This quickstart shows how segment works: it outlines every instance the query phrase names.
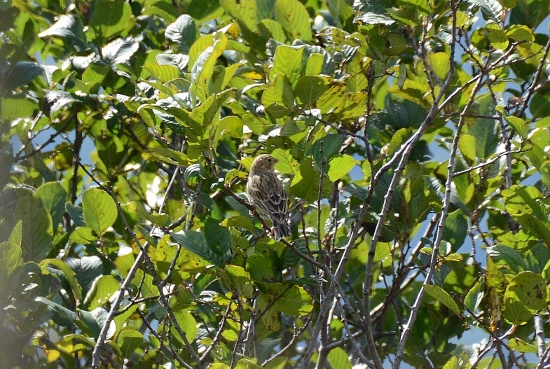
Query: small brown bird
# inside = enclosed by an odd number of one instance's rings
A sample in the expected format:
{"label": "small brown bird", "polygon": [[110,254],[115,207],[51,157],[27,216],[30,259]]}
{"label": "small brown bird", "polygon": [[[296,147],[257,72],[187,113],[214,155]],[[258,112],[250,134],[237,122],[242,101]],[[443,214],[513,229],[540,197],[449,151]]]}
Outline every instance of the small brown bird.
{"label": "small brown bird", "polygon": [[290,229],[288,215],[288,198],[281,181],[274,172],[274,167],[278,160],[272,156],[267,154],[261,154],[253,161],[248,178],[247,187],[247,193],[250,203],[258,209],[260,214],[271,219],[273,225],[275,240],[279,241],[281,238],[290,236]]}

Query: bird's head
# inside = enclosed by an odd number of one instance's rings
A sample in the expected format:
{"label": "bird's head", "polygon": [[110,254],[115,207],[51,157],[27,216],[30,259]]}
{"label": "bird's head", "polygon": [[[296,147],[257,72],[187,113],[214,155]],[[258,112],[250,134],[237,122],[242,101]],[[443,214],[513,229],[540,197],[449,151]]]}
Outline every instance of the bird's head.
{"label": "bird's head", "polygon": [[262,154],[255,158],[255,159],[252,164],[251,169],[257,171],[259,170],[262,171],[274,170],[274,166],[278,161],[279,160],[268,154]]}

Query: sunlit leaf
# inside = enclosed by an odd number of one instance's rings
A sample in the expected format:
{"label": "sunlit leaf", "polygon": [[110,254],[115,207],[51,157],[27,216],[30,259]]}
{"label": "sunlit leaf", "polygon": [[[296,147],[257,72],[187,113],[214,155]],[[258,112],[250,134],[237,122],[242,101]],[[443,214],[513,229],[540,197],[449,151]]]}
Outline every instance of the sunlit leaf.
{"label": "sunlit leaf", "polygon": [[464,299],[464,304],[468,311],[472,313],[475,313],[478,307],[481,303],[484,296],[485,286],[484,277],[476,282],[474,286],[469,290]]}
{"label": "sunlit leaf", "polygon": [[94,309],[98,307],[103,306],[109,301],[118,290],[120,286],[119,282],[111,275],[103,275],[98,278],[94,280],[92,285],[85,298],[84,303],[89,305],[89,309]]}
{"label": "sunlit leaf", "polygon": [[356,163],[355,159],[348,155],[342,155],[334,158],[330,161],[329,165],[328,176],[331,181],[335,181],[341,179],[346,175],[355,167]]}
{"label": "sunlit leaf", "polygon": [[334,348],[336,349],[331,350],[327,356],[329,362],[332,367],[335,367],[345,369],[351,369],[352,365],[348,357],[348,355],[342,348],[338,347]]}
{"label": "sunlit leaf", "polygon": [[309,15],[303,4],[297,0],[276,0],[276,19],[290,36],[291,40],[297,39],[305,41],[309,41],[312,37],[311,28],[309,20]]}
{"label": "sunlit leaf", "polygon": [[429,56],[430,66],[434,72],[440,80],[444,80],[449,72],[450,70],[450,64],[449,55],[442,52],[436,53],[430,53]]}
{"label": "sunlit leaf", "polygon": [[[62,279],[65,279],[68,283],[70,287],[70,291],[77,302],[82,302],[82,287],[77,280],[75,272],[72,270],[68,264],[61,260],[55,259],[47,259],[40,263],[41,267],[46,269],[50,272],[60,275],[62,274]],[[56,272],[57,269],[60,272]]]}
{"label": "sunlit leaf", "polygon": [[188,52],[191,46],[199,36],[199,31],[197,26],[193,18],[187,14],[183,14],[173,23],[166,27],[165,34],[166,38],[175,43],[178,44],[178,51],[184,54]]}
{"label": "sunlit leaf", "polygon": [[[273,65],[270,72],[270,79],[273,80],[276,74],[281,73],[287,77],[290,83],[294,86],[298,80],[304,66],[303,53],[305,47],[292,47],[285,45],[279,45],[276,50]],[[296,1],[298,0],[291,0]]]}
{"label": "sunlit leaf", "polygon": [[[182,330],[185,334],[188,341],[193,341],[197,334],[197,323],[193,316],[187,310],[179,309],[174,312],[177,322]],[[178,333],[174,327],[172,331],[175,337],[180,337],[179,332]]]}
{"label": "sunlit leaf", "polygon": [[82,196],[83,218],[86,225],[99,235],[104,233],[113,225],[117,218],[117,209],[114,200],[104,191],[98,188],[92,188],[85,191]]}
{"label": "sunlit leaf", "polygon": [[521,325],[529,321],[535,313],[547,307],[546,298],[547,298],[546,285],[543,277],[539,274],[527,271],[528,272],[522,272],[517,275],[511,280],[506,289],[504,296],[504,316],[506,320],[512,324]]}
{"label": "sunlit leaf", "polygon": [[427,293],[435,299],[440,302],[446,306],[458,316],[461,316],[461,312],[460,309],[455,301],[445,290],[438,286],[433,285],[429,285],[425,284],[424,287]]}

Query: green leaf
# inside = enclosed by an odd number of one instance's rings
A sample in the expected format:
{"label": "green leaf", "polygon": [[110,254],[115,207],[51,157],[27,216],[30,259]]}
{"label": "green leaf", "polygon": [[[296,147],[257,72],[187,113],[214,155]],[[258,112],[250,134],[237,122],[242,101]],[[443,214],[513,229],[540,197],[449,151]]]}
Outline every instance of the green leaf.
{"label": "green leaf", "polygon": [[170,236],[174,241],[182,246],[188,250],[194,253],[205,260],[219,267],[223,267],[224,259],[220,257],[220,255],[209,247],[204,234],[200,232],[191,230],[184,230],[178,233],[174,233]]}
{"label": "green leaf", "polygon": [[232,368],[228,365],[223,363],[212,363],[209,367],[209,369],[230,369]]}
{"label": "green leaf", "polygon": [[241,138],[243,134],[243,128],[244,124],[241,118],[236,116],[229,116],[221,119],[216,126],[216,129],[213,141],[213,148],[217,149],[219,141],[224,138],[230,137],[237,138]]}
{"label": "green leaf", "polygon": [[272,69],[270,71],[270,80],[274,80],[277,74],[281,73],[287,77],[293,87],[299,79],[304,66],[303,53],[305,47],[293,47],[286,45],[279,45],[276,49],[275,56]]}
{"label": "green leaf", "polygon": [[345,154],[337,156],[330,161],[329,164],[328,176],[331,181],[337,181],[345,176],[355,167],[356,163],[355,159],[349,155]]}
{"label": "green leaf", "polygon": [[214,68],[218,59],[226,49],[228,45],[227,37],[222,33],[218,33],[213,45],[209,47],[201,53],[191,68],[191,80],[192,84],[189,91],[194,95],[191,97],[198,99],[199,101],[203,101],[213,93],[218,93],[222,91],[210,91],[210,87]]}
{"label": "green leaf", "polygon": [[303,287],[299,286],[291,286],[274,304],[274,308],[275,308],[290,316],[302,316],[310,313],[313,309],[312,301],[311,297]]}
{"label": "green leaf", "polygon": [[483,277],[477,281],[473,287],[469,290],[464,299],[464,304],[468,311],[475,314],[477,308],[479,307],[485,294],[485,278]]}
{"label": "green leaf", "polygon": [[[506,29],[506,33],[507,37],[515,41],[534,41],[535,37],[532,30],[523,25],[513,24]],[[518,0],[502,0],[505,1],[509,1],[517,3]]]}
{"label": "green leaf", "polygon": [[132,57],[137,52],[139,48],[139,44],[136,40],[132,39],[122,39],[118,38],[104,46],[101,51],[101,61],[113,67],[117,65],[129,62]]}
{"label": "green leaf", "polygon": [[541,180],[549,189],[550,187],[550,160],[546,160],[542,165],[540,168]]}
{"label": "green leaf", "polygon": [[504,310],[503,314],[505,319],[510,323],[516,325],[520,325],[526,323],[533,317],[535,313],[547,307],[546,299],[547,299],[546,283],[543,277],[539,274],[527,271],[528,272],[522,272],[517,275],[511,280],[506,289],[504,296]]}
{"label": "green leaf", "polygon": [[254,288],[251,283],[251,274],[246,271],[242,267],[234,265],[226,265],[223,271],[224,272],[220,271],[220,276],[226,283],[239,291],[244,297],[248,298],[252,298],[254,294]]}
{"label": "green leaf", "polygon": [[220,221],[210,217],[208,217],[205,222],[204,229],[204,233],[206,241],[211,251],[215,253],[220,260],[224,260],[228,255],[229,250],[230,252],[231,236],[230,232],[228,228],[220,225]]}
{"label": "green leaf", "polygon": [[66,46],[73,46],[78,52],[87,50],[89,48],[86,41],[86,37],[83,32],[84,28],[82,22],[73,15],[64,15],[66,14],[60,16],[54,24],[47,29],[39,33],[38,37],[42,38],[49,37],[58,37],[66,41]]}
{"label": "green leaf", "polygon": [[72,294],[77,302],[80,303],[82,300],[82,288],[77,280],[75,272],[70,268],[68,264],[58,259],[47,259],[38,264],[43,268],[58,275],[60,274],[51,269],[54,268],[62,272],[62,277],[65,278],[71,289]]}
{"label": "green leaf", "polygon": [[46,113],[52,115],[58,111],[68,107],[69,107],[80,100],[75,98],[69,93],[62,91],[51,90],[44,97],[42,103],[42,107]]}
{"label": "green leaf", "polygon": [[60,224],[62,220],[63,216],[65,212],[65,204],[67,200],[67,194],[63,187],[57,182],[50,182],[45,184],[38,188],[34,194],[34,197],[40,200],[45,208],[50,214],[52,218],[53,225],[56,226]]}
{"label": "green leaf", "polygon": [[77,313],[62,306],[43,297],[37,297],[36,301],[41,303],[47,306],[47,308],[53,315],[52,320],[57,324],[68,327],[73,325],[72,324],[79,318]]}
{"label": "green leaf", "polygon": [[[183,332],[185,333],[187,340],[192,342],[197,336],[197,323],[193,316],[192,316],[188,310],[180,309],[173,312],[179,325]],[[172,332],[176,338],[180,337],[179,332],[178,334],[173,326]],[[183,341],[180,342],[183,344]]]}
{"label": "green leaf", "polygon": [[443,239],[451,243],[451,248],[452,252],[456,252],[463,244],[468,232],[468,226],[467,219],[461,210],[456,210],[449,214],[446,220],[443,233]]}
{"label": "green leaf", "polygon": [[322,114],[336,113],[342,110],[346,104],[346,97],[347,90],[346,85],[341,82],[342,81],[331,81],[330,86],[316,101],[315,104],[318,109],[320,109]]}
{"label": "green leaf", "polygon": [[[320,174],[314,167],[311,157],[305,157],[299,167],[299,171],[292,180],[290,186],[291,192],[296,196],[304,199],[309,202],[313,202],[318,198],[320,182]],[[322,198],[330,196],[331,190],[330,182],[326,180],[323,183],[323,187],[321,191],[321,196]]]}
{"label": "green leaf", "polygon": [[504,30],[501,29],[499,25],[490,23],[485,26],[486,37],[489,41],[491,46],[496,49],[504,50],[509,46],[509,41],[506,34]]}
{"label": "green leaf", "polygon": [[235,369],[262,369],[262,366],[261,366],[257,364],[255,359],[243,358],[238,361],[236,367],[235,365]]}
{"label": "green leaf", "polygon": [[288,79],[284,74],[277,74],[262,94],[262,103],[265,107],[267,112],[274,118],[279,118],[290,114],[292,108],[294,103],[294,98],[292,88]]}
{"label": "green leaf", "polygon": [[294,92],[299,103],[303,104],[307,107],[315,106],[316,100],[324,94],[329,88],[330,78],[323,76],[304,76],[300,77],[295,86]]}
{"label": "green leaf", "polygon": [[40,75],[46,75],[43,67],[33,62],[20,61],[8,69],[7,73],[1,75],[4,79],[2,88],[9,91],[25,85],[31,82],[35,78]]}
{"label": "green leaf", "polygon": [[[28,99],[16,98],[4,98],[0,100],[0,118],[6,121],[11,121],[17,119],[17,118],[28,117],[32,115],[36,108],[36,104]],[[9,154],[9,160],[13,160],[13,155]],[[7,174],[3,181],[7,181],[9,177]],[[5,162],[9,163],[8,161]],[[11,170],[11,164],[10,167]]]}
{"label": "green leaf", "polygon": [[310,17],[304,5],[297,0],[276,0],[276,14],[275,18],[283,27],[289,35],[291,40],[298,40],[309,41],[312,39],[312,35],[310,25]]}
{"label": "green leaf", "polygon": [[431,68],[436,75],[440,80],[444,80],[447,76],[450,70],[450,63],[449,54],[442,52],[438,52],[436,53],[430,53],[428,56],[429,63]]}
{"label": "green leaf", "polygon": [[113,225],[117,218],[118,214],[115,202],[108,193],[98,188],[91,188],[83,192],[82,196],[83,218],[87,227],[90,228],[99,235],[103,234]]}
{"label": "green leaf", "polygon": [[396,22],[395,21],[388,17],[383,15],[369,12],[368,12],[361,14],[355,18],[355,22],[360,22],[366,24],[376,24],[387,25],[391,25]]}
{"label": "green leaf", "polygon": [[[474,124],[468,127],[468,133],[475,138],[475,146],[477,158],[481,160],[487,159],[496,152],[496,149],[499,143],[499,132],[497,122],[489,119],[478,119]],[[491,107],[485,107],[481,110],[483,114],[493,114]],[[484,97],[482,101],[487,100]]]}
{"label": "green leaf", "polygon": [[188,53],[191,46],[196,40],[200,35],[198,27],[193,18],[187,14],[183,14],[173,23],[166,27],[165,33],[165,37],[169,40],[177,44],[178,44],[178,51],[184,54]]}
{"label": "green leaf", "polygon": [[257,30],[257,22],[262,19],[257,18],[258,12],[258,6],[256,0],[220,0],[220,4],[224,9],[227,12],[234,18],[242,22],[242,24],[249,30],[247,31],[256,32]]}
{"label": "green leaf", "polygon": [[118,335],[117,341],[120,346],[121,352],[125,355],[130,355],[138,353],[143,351],[144,343],[144,338],[142,334],[138,331],[132,328],[123,328]]}
{"label": "green leaf", "polygon": [[98,0],[94,3],[93,12],[89,24],[89,35],[92,40],[97,39],[105,40],[117,35],[125,37],[135,24],[135,19],[132,15],[132,10],[129,3],[125,2],[110,0]]}
{"label": "green leaf", "polygon": [[105,306],[116,292],[119,290],[120,285],[118,280],[114,276],[110,275],[101,275],[93,281],[91,287],[86,296],[84,300],[84,304],[88,305],[90,309],[94,309],[98,307]]}
{"label": "green leaf", "polygon": [[159,162],[163,162],[168,164],[185,166],[188,164],[188,160],[187,156],[183,153],[172,149],[160,146],[154,147],[149,147],[147,151],[142,152],[142,156],[146,159],[152,161]]}
{"label": "green leaf", "polygon": [[466,0],[471,4],[480,6],[484,14],[488,16],[496,22],[500,22],[504,10],[501,4],[496,0]]}
{"label": "green leaf", "polygon": [[90,245],[94,243],[98,240],[98,236],[92,229],[85,227],[78,227],[70,234],[69,239],[73,242],[84,245]]}
{"label": "green leaf", "polygon": [[505,119],[510,125],[523,139],[527,138],[529,126],[529,124],[522,119],[518,117],[505,115]]}
{"label": "green leaf", "polygon": [[171,65],[161,65],[157,63],[148,62],[143,66],[148,72],[161,82],[165,83],[176,79],[181,76],[181,72],[179,68],[175,66]]}
{"label": "green leaf", "polygon": [[[101,308],[97,308],[92,311],[85,311],[77,308],[77,311],[79,319],[75,321],[76,325],[87,334],[93,338],[97,338],[100,334],[101,328],[105,323],[105,320],[108,313],[106,309]],[[112,324],[111,328],[108,334],[112,335],[113,334],[111,330],[114,326],[114,322],[111,322]]]}
{"label": "green leaf", "polygon": [[348,357],[348,355],[341,347],[337,347],[332,349],[327,356],[329,362],[332,368],[351,369],[352,365]]}
{"label": "green leaf", "polygon": [[550,13],[550,3],[544,0],[519,0],[518,6],[514,6],[510,14],[510,24],[518,24],[525,25],[532,29],[536,29],[539,25]]}
{"label": "green leaf", "polygon": [[460,369],[461,367],[459,363],[458,358],[455,356],[454,356],[450,358],[444,366],[443,369]]}
{"label": "green leaf", "polygon": [[523,353],[537,353],[537,347],[517,337],[513,337],[508,341],[508,345],[512,350],[517,351]]}
{"label": "green leaf", "polygon": [[533,115],[533,118],[542,118],[550,115],[550,89],[541,89],[534,94],[530,101],[529,105],[529,109]]}
{"label": "green leaf", "polygon": [[75,226],[78,227],[84,227],[85,225],[83,215],[83,209],[80,207],[75,206],[69,202],[67,202],[65,206],[66,210]]}
{"label": "green leaf", "polygon": [[343,143],[343,139],[341,135],[337,134],[328,134],[313,143],[306,152],[306,155],[311,155],[317,167],[320,169],[324,160],[325,164],[325,169],[326,171],[327,162],[330,162],[339,152],[341,148]]}
{"label": "green leaf", "polygon": [[[20,244],[18,246],[16,243],[9,241],[5,241],[0,243],[0,275],[3,280],[7,279],[17,268],[23,264],[22,250]],[[22,222],[18,222],[16,228],[22,229]]]}
{"label": "green leaf", "polygon": [[424,287],[427,293],[435,299],[440,302],[446,306],[458,316],[460,317],[461,313],[460,309],[457,304],[454,300],[445,290],[438,286],[425,284]]}
{"label": "green leaf", "polygon": [[233,217],[227,219],[222,222],[222,225],[227,226],[229,226],[241,228],[248,230],[250,232],[254,233],[255,229],[254,224],[250,218],[246,216],[242,216],[240,215],[238,216],[231,216]]}
{"label": "green leaf", "polygon": [[39,199],[31,196],[25,196],[19,200],[14,212],[14,216],[16,220],[21,220],[23,228],[22,236],[22,242],[23,256],[25,260],[32,260],[38,262],[45,258],[52,249],[53,233],[52,219],[50,215],[44,207]]}
{"label": "green leaf", "polygon": [[487,248],[487,253],[494,261],[498,266],[503,267],[507,270],[510,270],[517,273],[524,271],[528,269],[523,256],[519,252],[508,246],[502,245],[498,245]]}
{"label": "green leaf", "polygon": [[104,269],[103,264],[101,260],[98,256],[84,256],[80,258],[66,258],[65,262],[74,272],[79,283],[83,290],[84,295],[90,290],[95,279],[103,275],[104,273]]}
{"label": "green leaf", "polygon": [[505,202],[506,210],[512,217],[515,220],[528,230],[543,240],[547,247],[550,247],[550,226],[547,220],[546,212],[539,203],[539,199],[544,198],[538,189],[533,186],[514,185],[509,188],[502,191]]}

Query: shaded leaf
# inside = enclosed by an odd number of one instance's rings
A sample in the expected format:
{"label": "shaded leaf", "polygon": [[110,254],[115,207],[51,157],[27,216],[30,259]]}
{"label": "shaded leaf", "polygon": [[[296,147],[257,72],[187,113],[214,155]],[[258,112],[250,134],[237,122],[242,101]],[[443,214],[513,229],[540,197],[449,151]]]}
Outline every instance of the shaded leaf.
{"label": "shaded leaf", "polygon": [[2,74],[3,80],[3,84],[1,88],[7,90],[12,90],[18,87],[26,85],[39,75],[44,75],[45,78],[45,72],[43,67],[33,62],[20,61],[10,68],[6,74]]}
{"label": "shaded leaf", "polygon": [[135,19],[132,15],[132,11],[129,3],[119,1],[103,0],[98,0],[94,3],[93,12],[89,23],[90,29],[89,36],[93,39],[99,38],[104,40],[116,35],[119,35],[125,37],[130,29],[134,28]]}
{"label": "shaded leaf", "polygon": [[83,290],[85,294],[89,291],[96,278],[102,276],[104,272],[103,264],[101,260],[98,256],[84,256],[80,258],[67,258],[65,261],[69,267],[73,270],[79,283]]}
{"label": "shaded leaf", "polygon": [[197,231],[189,230],[185,230],[180,232],[171,234],[171,238],[177,243],[181,245],[188,250],[194,253],[205,260],[219,267],[223,267],[224,258],[210,248],[205,237],[203,233]]}
{"label": "shaded leaf", "polygon": [[183,14],[173,23],[168,26],[165,31],[165,37],[174,43],[178,44],[178,51],[184,54],[188,53],[191,46],[199,36],[199,30],[193,18],[187,14]]}
{"label": "shaded leaf", "polygon": [[31,196],[25,196],[19,200],[14,212],[14,216],[16,220],[21,220],[23,228],[22,246],[24,259],[38,262],[45,258],[52,249],[53,233],[52,219],[50,215],[44,207],[39,199]]}

